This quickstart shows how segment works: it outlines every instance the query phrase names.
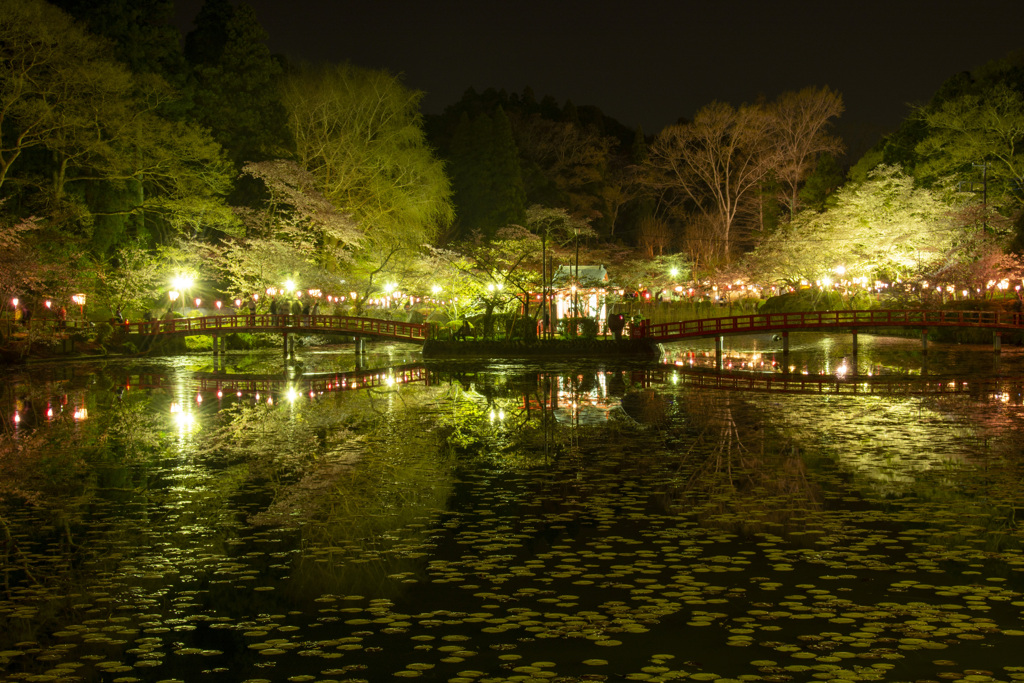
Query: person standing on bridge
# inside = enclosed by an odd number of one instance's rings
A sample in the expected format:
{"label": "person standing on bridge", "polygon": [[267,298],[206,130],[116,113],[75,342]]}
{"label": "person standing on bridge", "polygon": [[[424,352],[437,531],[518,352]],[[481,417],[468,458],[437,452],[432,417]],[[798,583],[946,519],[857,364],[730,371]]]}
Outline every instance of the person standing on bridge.
{"label": "person standing on bridge", "polygon": [[256,310],[256,300],[251,295],[248,300],[247,306],[249,310],[249,325],[254,326],[256,322],[255,318]]}
{"label": "person standing on bridge", "polygon": [[297,325],[301,325],[301,321],[302,307],[301,303],[296,299],[291,306],[291,312],[294,317],[293,323]]}
{"label": "person standing on bridge", "polygon": [[271,317],[271,321],[274,326],[278,325],[278,302],[276,297],[271,299],[269,306],[269,310]]}

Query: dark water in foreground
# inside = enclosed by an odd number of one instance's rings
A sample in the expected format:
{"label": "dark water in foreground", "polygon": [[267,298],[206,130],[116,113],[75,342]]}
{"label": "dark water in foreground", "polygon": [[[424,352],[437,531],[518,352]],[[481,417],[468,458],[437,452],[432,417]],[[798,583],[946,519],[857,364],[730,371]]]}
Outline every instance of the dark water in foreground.
{"label": "dark water in foreground", "polygon": [[5,376],[0,445],[0,680],[7,681],[441,681],[718,680],[811,681],[1024,680],[1024,554],[1021,547],[1024,354],[1019,349],[931,345],[926,359],[915,341],[862,336],[856,367],[844,337],[794,336],[788,363],[766,338],[730,350],[724,384],[706,348],[671,347],[662,364],[615,363],[532,364],[420,363],[411,347],[380,347],[364,363],[392,371],[356,374],[350,348],[307,353],[306,377],[281,377],[277,354],[232,357],[216,373],[206,357],[44,367]]}

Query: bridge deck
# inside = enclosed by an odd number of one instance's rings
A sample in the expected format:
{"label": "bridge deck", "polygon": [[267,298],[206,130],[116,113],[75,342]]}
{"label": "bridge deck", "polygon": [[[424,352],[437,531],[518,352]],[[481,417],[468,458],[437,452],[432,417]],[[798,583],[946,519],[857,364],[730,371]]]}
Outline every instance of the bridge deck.
{"label": "bridge deck", "polygon": [[648,326],[644,335],[654,341],[671,341],[679,339],[793,330],[838,329],[848,330],[864,328],[905,327],[927,328],[932,327],[967,327],[1009,330],[1024,330],[1024,316],[1019,313],[987,311],[893,310],[845,310],[839,311],[805,312],[762,314],[662,323]]}

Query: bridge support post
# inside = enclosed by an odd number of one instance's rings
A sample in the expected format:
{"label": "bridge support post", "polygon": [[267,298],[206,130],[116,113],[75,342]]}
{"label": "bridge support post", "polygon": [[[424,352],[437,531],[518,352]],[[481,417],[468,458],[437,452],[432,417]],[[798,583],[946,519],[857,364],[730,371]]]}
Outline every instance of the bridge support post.
{"label": "bridge support post", "polygon": [[783,352],[784,356],[788,356],[790,351],[789,344],[789,330],[783,330],[781,335],[783,344]]}
{"label": "bridge support post", "polygon": [[366,352],[365,343],[365,339],[357,336],[355,339],[355,351],[356,355],[364,355]]}
{"label": "bridge support post", "polygon": [[927,328],[922,328],[921,332],[922,350],[922,354],[927,354],[928,348],[928,332]]}
{"label": "bridge support post", "polygon": [[723,369],[724,361],[723,363],[724,349],[724,336],[718,334],[715,338],[716,366],[716,369],[720,371]]}
{"label": "bridge support post", "polygon": [[998,354],[1001,353],[1001,345],[1002,333],[999,331],[995,331],[993,334],[993,347],[994,353]]}
{"label": "bridge support post", "polygon": [[[852,338],[852,358],[856,359],[858,352],[858,330],[855,328],[851,330]],[[853,364],[856,366],[856,363]]]}
{"label": "bridge support post", "polygon": [[282,333],[283,339],[283,360],[285,365],[289,364],[288,363],[289,357],[289,336],[287,332]]}

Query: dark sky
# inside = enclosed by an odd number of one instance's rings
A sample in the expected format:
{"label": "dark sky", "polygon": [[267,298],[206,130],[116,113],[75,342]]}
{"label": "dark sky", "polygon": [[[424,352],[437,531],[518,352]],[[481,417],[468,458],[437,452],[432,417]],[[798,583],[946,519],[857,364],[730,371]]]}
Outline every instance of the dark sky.
{"label": "dark sky", "polygon": [[[847,107],[839,129],[854,151],[861,151],[897,125],[907,112],[907,104],[925,101],[947,77],[1024,48],[1024,1],[988,0],[791,1],[664,0],[656,2],[562,1],[324,0],[249,0],[270,35],[270,48],[295,60],[342,61],[404,73],[406,85],[426,92],[424,111],[435,114],[458,99],[469,86],[520,91],[529,84],[538,97],[551,93],[559,102],[594,105],[631,128],[639,124],[650,134],[716,99],[738,104],[808,86],[829,86],[842,93]],[[187,31],[203,0],[178,0],[180,26]]]}

